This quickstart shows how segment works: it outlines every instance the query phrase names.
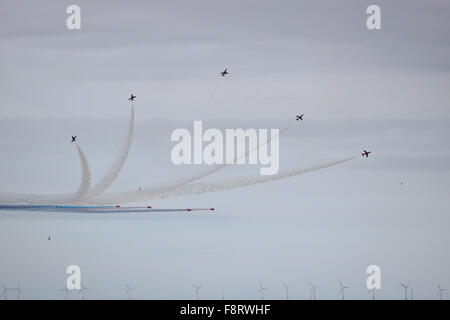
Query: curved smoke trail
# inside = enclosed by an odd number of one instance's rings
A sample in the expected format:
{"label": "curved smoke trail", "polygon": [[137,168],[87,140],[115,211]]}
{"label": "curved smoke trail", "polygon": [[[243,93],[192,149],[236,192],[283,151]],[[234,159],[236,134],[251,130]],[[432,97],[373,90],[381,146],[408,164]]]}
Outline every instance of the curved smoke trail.
{"label": "curved smoke trail", "polygon": [[0,202],[12,204],[17,203],[24,203],[33,204],[46,203],[50,204],[57,203],[78,203],[89,190],[90,186],[90,171],[88,163],[86,157],[81,149],[77,143],[76,146],[79,157],[81,169],[81,180],[80,185],[76,192],[72,194],[18,194],[4,193],[0,194]]}
{"label": "curved smoke trail", "polygon": [[[183,180],[172,185],[164,187],[164,192],[168,192],[172,190],[176,190],[182,187],[191,183],[202,179],[208,176],[216,173],[223,169],[232,165],[233,164],[224,163],[204,172],[187,179]],[[256,148],[249,150],[244,154],[236,158],[235,163],[239,160],[246,157],[251,153],[259,150],[259,148],[267,144],[274,138],[278,138],[291,127],[294,122],[292,122],[280,130],[278,134],[273,137],[272,136],[266,141],[260,144]]]}
{"label": "curved smoke trail", "polygon": [[176,189],[170,188],[157,188],[145,189],[139,192],[132,192],[112,194],[106,194],[93,201],[97,204],[106,204],[118,202],[124,203],[128,202],[141,201],[156,199],[163,199],[167,198],[191,195],[227,190],[269,182],[280,180],[327,168],[341,164],[355,159],[357,157],[352,157],[346,159],[305,169],[295,169],[286,171],[275,175],[269,176],[254,175],[222,181],[212,182],[197,183],[183,186]]}
{"label": "curved smoke trail", "polygon": [[102,179],[88,192],[84,198],[88,199],[99,195],[102,193],[115,181],[124,165],[128,155],[132,142],[134,127],[134,108],[132,103],[131,106],[131,113],[127,135],[123,144],[119,151],[118,155],[115,161],[111,167]]}
{"label": "curved smoke trail", "polygon": [[81,168],[81,181],[80,185],[78,189],[73,196],[73,200],[77,201],[78,200],[82,199],[88,192],[90,188],[90,180],[91,176],[89,168],[89,165],[85,156],[78,144],[76,144],[76,146],[79,156]]}

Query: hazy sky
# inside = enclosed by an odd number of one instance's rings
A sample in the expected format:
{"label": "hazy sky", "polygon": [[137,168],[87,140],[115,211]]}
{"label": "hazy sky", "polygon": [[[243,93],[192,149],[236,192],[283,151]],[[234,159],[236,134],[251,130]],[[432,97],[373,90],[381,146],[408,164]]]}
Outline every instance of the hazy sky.
{"label": "hazy sky", "polygon": [[[281,138],[281,170],[306,167],[359,155],[362,149],[374,150],[373,156],[287,180],[234,190],[151,202],[154,207],[216,207],[214,214],[207,213],[118,216],[0,212],[0,281],[11,287],[20,281],[25,298],[57,298],[65,280],[66,265],[79,264],[91,298],[125,298],[125,280],[136,287],[136,298],[193,298],[192,283],[203,284],[200,298],[220,298],[224,288],[226,298],[256,298],[260,279],[268,289],[266,298],[283,298],[282,281],[292,284],[291,298],[308,299],[308,281],[320,284],[319,298],[337,299],[338,279],[349,285],[348,298],[367,299],[365,267],[378,263],[382,271],[382,289],[379,298],[402,298],[403,291],[398,282],[413,282],[416,298],[437,299],[437,281],[450,290],[450,202],[448,195],[450,184],[450,53],[450,3],[445,1],[137,1],[4,1],[0,1],[0,192],[40,193],[73,192],[79,184],[79,162],[69,136],[76,134],[90,164],[94,183],[99,180],[113,160],[125,133],[129,115],[128,94],[137,94],[135,136],[128,160],[111,191],[126,191],[187,177],[204,168],[172,165],[166,151],[171,148],[170,133],[181,126],[191,130],[194,118],[204,120],[206,128],[280,128],[296,114],[304,113],[306,120],[291,128]],[[382,30],[369,31],[366,27],[366,7],[373,3],[380,5]],[[75,3],[81,7],[81,30],[66,29],[66,6]],[[208,179],[212,181],[258,172],[258,168],[246,166],[227,169]],[[223,79],[218,74],[227,67],[230,74]]]}

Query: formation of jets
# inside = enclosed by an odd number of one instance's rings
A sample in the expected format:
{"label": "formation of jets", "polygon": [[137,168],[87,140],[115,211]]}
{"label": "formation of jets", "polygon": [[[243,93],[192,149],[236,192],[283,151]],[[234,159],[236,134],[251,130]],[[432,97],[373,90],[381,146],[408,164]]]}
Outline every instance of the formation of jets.
{"label": "formation of jets", "polygon": [[[368,158],[369,154],[373,152],[364,150],[363,149],[362,156]],[[300,114],[302,115],[296,115],[296,121],[303,121],[304,114]],[[219,74],[223,77],[228,74],[227,68],[225,68],[225,70]],[[128,100],[133,102],[136,97],[135,95],[131,94],[129,99]],[[76,140],[77,136],[72,136],[72,138],[71,143],[76,142]],[[141,188],[139,188],[139,191],[141,191]],[[403,183],[402,184],[403,186]]]}

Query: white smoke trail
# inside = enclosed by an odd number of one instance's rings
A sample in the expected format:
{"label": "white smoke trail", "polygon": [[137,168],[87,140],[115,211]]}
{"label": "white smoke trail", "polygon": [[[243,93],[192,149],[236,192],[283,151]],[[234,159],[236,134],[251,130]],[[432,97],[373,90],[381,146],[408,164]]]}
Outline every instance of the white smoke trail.
{"label": "white smoke trail", "polygon": [[121,170],[126,160],[131,146],[134,127],[134,108],[132,103],[131,108],[131,115],[126,138],[119,152],[118,156],[110,169],[99,183],[90,190],[91,175],[88,162],[84,154],[78,144],[76,145],[80,160],[81,168],[81,182],[77,191],[73,194],[24,194],[2,193],[0,195],[0,202],[3,203],[13,204],[17,203],[28,204],[59,204],[63,203],[68,204],[77,203],[83,203],[85,199],[91,198],[100,194],[110,186],[114,182]]}
{"label": "white smoke trail", "polygon": [[80,185],[76,192],[72,194],[20,194],[4,193],[0,194],[0,202],[2,203],[15,204],[13,203],[30,204],[40,204],[44,203],[48,204],[73,203],[79,203],[83,196],[86,195],[89,190],[90,186],[90,171],[88,163],[86,157],[81,149],[77,143],[76,146],[79,157],[81,169],[81,180]]}
{"label": "white smoke trail", "polygon": [[131,113],[127,135],[120,149],[117,157],[115,161],[111,167],[107,172],[103,178],[90,190],[84,198],[87,199],[92,198],[101,194],[115,181],[124,165],[126,160],[132,143],[134,127],[134,108],[132,103],[131,106]]}
{"label": "white smoke trail", "polygon": [[144,189],[144,190],[138,192],[134,191],[130,192],[113,194],[105,194],[97,199],[95,199],[93,203],[100,204],[121,203],[159,199],[199,194],[227,190],[274,181],[280,180],[327,168],[341,164],[355,159],[357,157],[353,157],[342,160],[305,169],[294,169],[270,176],[255,175],[243,177],[222,181],[198,183],[186,185],[176,189],[170,188],[163,189],[159,188]]}
{"label": "white smoke trail", "polygon": [[79,155],[81,168],[81,181],[80,185],[78,189],[73,196],[73,201],[77,201],[83,198],[88,192],[90,188],[90,180],[91,176],[89,168],[89,165],[85,156],[78,144],[76,144],[76,147]]}
{"label": "white smoke trail", "polygon": [[[170,192],[171,190],[175,190],[180,188],[191,183],[202,179],[208,176],[216,173],[223,169],[232,165],[233,164],[224,163],[204,172],[169,186],[163,187],[161,189],[162,192]],[[292,126],[293,122],[292,122],[280,130],[278,134],[273,137],[271,135],[268,140],[260,144],[256,148],[247,151],[247,152],[240,156],[235,160],[235,163],[243,158],[246,158],[250,153],[258,151],[260,147],[261,147],[267,144],[274,138],[278,138]]]}
{"label": "white smoke trail", "polygon": [[185,186],[184,187],[157,195],[158,198],[166,198],[171,197],[205,193],[232,189],[275,181],[284,179],[315,171],[338,165],[339,164],[349,161],[356,157],[353,157],[331,163],[305,169],[294,169],[270,176],[266,176],[256,175],[236,178],[226,181],[219,181],[211,183],[198,183]]}

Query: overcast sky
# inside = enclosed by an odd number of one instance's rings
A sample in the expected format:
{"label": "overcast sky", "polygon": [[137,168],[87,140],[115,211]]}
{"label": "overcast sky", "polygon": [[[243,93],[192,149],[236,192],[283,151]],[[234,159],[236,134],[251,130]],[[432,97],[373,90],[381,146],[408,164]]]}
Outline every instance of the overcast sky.
{"label": "overcast sky", "polygon": [[[448,195],[450,184],[450,53],[450,3],[446,1],[208,1],[0,1],[0,192],[73,192],[79,184],[79,162],[69,137],[76,134],[90,164],[95,183],[113,161],[128,124],[130,92],[137,95],[135,136],[128,160],[111,191],[132,190],[192,175],[199,167],[175,167],[165,155],[173,145],[169,140],[172,130],[183,126],[191,131],[194,118],[204,120],[208,128],[280,128],[296,114],[304,113],[306,119],[281,136],[280,169],[301,168],[358,155],[362,149],[374,150],[373,156],[283,181],[217,193],[154,201],[153,207],[217,207],[214,215],[201,213],[119,217],[115,215],[87,216],[1,212],[0,221],[0,281],[14,287],[19,280],[27,298],[57,298],[64,281],[64,268],[70,264],[80,264],[91,298],[124,298],[124,280],[136,286],[136,298],[192,298],[192,283],[204,284],[200,297],[220,299],[223,287],[227,298],[256,298],[260,279],[268,289],[267,298],[283,298],[282,280],[293,285],[292,298],[308,299],[307,281],[319,283],[319,298],[337,299],[338,279],[351,287],[348,298],[367,299],[365,267],[378,263],[383,271],[381,298],[401,298],[403,292],[398,282],[413,282],[417,298],[437,299],[437,282],[450,289],[450,202]],[[366,29],[366,6],[376,3],[381,7],[381,30]],[[75,3],[81,7],[81,30],[66,29],[66,6]],[[227,169],[209,180],[259,172],[247,166]],[[218,74],[227,67],[230,75],[222,79]]]}

